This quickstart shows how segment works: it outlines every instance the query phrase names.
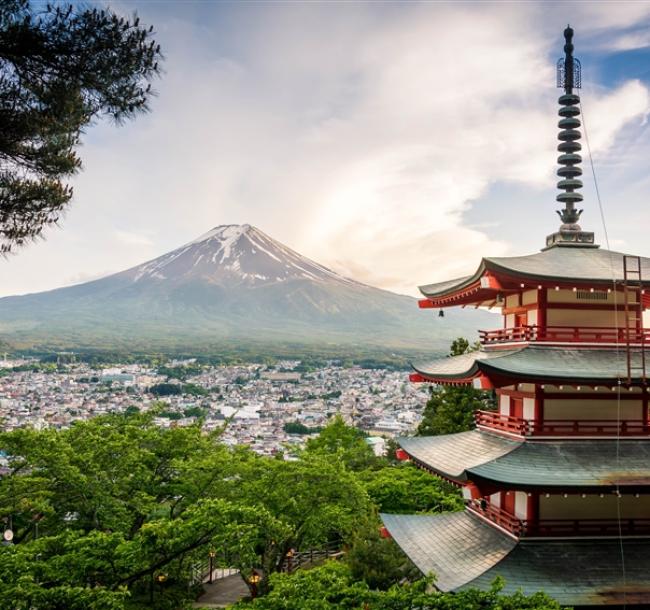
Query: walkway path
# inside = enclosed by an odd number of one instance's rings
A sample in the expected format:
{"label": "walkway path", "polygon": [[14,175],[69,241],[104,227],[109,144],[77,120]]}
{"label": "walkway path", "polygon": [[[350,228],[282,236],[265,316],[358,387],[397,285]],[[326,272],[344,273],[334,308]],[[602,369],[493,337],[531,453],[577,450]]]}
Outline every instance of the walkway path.
{"label": "walkway path", "polygon": [[212,585],[207,583],[203,584],[205,592],[193,605],[194,608],[225,608],[245,597],[250,594],[248,588],[239,574],[235,574],[221,579],[215,580]]}

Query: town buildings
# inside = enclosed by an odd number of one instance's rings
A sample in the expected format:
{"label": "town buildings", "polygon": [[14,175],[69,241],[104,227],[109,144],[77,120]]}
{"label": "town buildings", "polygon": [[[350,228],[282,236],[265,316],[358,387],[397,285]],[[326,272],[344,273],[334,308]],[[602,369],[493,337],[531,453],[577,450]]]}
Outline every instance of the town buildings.
{"label": "town buildings", "polygon": [[[326,424],[333,415],[340,414],[348,422],[376,436],[403,435],[417,427],[428,395],[426,388],[407,383],[403,372],[355,367],[345,368],[334,362],[313,371],[299,371],[300,360],[278,362],[273,367],[255,364],[231,366],[195,366],[192,374],[181,381],[166,374],[169,370],[182,372],[188,363],[177,362],[161,369],[143,364],[115,364],[105,368],[92,367],[82,362],[46,366],[34,361],[9,362],[0,376],[0,430],[11,430],[22,427],[66,429],[75,422],[99,415],[136,409],[146,411],[155,404],[164,403],[163,413],[155,420],[161,427],[190,425],[202,417],[204,430],[223,429],[221,439],[231,445],[245,444],[261,454],[271,455],[281,451],[289,455],[292,447],[303,445],[308,436],[286,432],[287,423],[296,423],[315,431]],[[156,385],[169,383],[179,387],[179,393],[158,397],[151,391]]]}

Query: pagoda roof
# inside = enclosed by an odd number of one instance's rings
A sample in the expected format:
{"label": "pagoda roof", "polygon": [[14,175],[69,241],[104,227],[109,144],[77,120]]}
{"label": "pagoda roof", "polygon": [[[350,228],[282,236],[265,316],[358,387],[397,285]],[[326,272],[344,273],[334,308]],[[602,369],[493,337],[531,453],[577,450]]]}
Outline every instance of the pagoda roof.
{"label": "pagoda roof", "polygon": [[453,590],[480,576],[500,562],[517,544],[516,540],[484,522],[466,511],[436,515],[404,515],[380,514],[381,519],[393,538],[419,569],[426,575],[432,572],[436,574],[436,586],[443,591]]}
{"label": "pagoda roof", "polygon": [[[480,350],[457,356],[436,359],[420,363],[413,363],[411,367],[427,381],[438,382],[467,382],[482,373],[491,379],[497,386],[511,379],[545,382],[588,383],[600,384],[617,383],[619,379],[627,378],[626,353],[624,349],[580,348],[561,346],[528,345],[522,348],[506,350],[497,349],[489,350]],[[640,350],[632,351],[632,369],[641,370]],[[650,357],[650,350],[646,350],[646,357]]]}
{"label": "pagoda roof", "polygon": [[[481,278],[486,272],[507,276],[515,280],[528,280],[536,282],[550,282],[584,284],[612,284],[613,280],[623,281],[623,253],[592,247],[565,247],[557,246],[530,255],[511,257],[484,257],[474,274],[442,282],[419,286],[420,290],[425,297],[438,298],[450,295],[479,284]],[[650,258],[640,257],[643,281],[644,285],[650,286]]]}
{"label": "pagoda roof", "polygon": [[399,439],[400,446],[415,460],[443,477],[459,482],[469,480],[518,489],[542,488],[552,490],[577,488],[596,491],[617,486],[633,489],[650,486],[650,440],[617,439],[542,441],[518,441],[479,429],[455,434],[439,436],[404,438]]}
{"label": "pagoda roof", "polygon": [[[424,574],[434,573],[437,577],[436,586],[443,591],[457,591],[474,588],[488,590],[497,576],[505,578],[504,593],[511,594],[520,590],[528,596],[542,590],[563,605],[577,606],[594,605],[650,604],[650,588],[647,583],[647,575],[650,571],[650,539],[625,539],[553,540],[517,541],[468,512],[437,515],[381,515],[383,522],[395,541]],[[621,563],[621,544],[625,558],[625,575]]]}
{"label": "pagoda roof", "polygon": [[453,434],[436,436],[404,437],[397,439],[401,447],[413,458],[432,469],[445,478],[457,481],[463,481],[467,479],[466,470],[489,462],[507,454],[520,446],[523,441],[513,440],[497,435],[474,430]]}

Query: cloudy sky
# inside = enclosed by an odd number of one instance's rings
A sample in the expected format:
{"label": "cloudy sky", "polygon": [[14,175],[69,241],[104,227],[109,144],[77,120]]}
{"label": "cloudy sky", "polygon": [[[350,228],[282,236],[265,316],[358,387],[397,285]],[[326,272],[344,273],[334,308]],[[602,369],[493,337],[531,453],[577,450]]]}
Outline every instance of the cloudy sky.
{"label": "cloudy sky", "polygon": [[[219,224],[250,223],[302,253],[356,279],[412,295],[415,286],[473,271],[482,255],[515,255],[537,251],[558,225],[555,182],[557,103],[555,63],[562,53],[562,30],[569,21],[576,31],[576,53],[583,65],[582,102],[612,248],[649,256],[650,137],[650,2],[453,2],[239,2],[125,0],[111,5],[116,12],[138,12],[143,22],[153,24],[166,57],[152,113],[120,128],[102,122],[87,131],[81,153],[85,170],[74,180],[75,198],[60,228],[48,229],[45,239],[0,262],[0,295],[32,292],[83,281],[133,266],[181,245]],[[595,231],[599,242],[606,245],[591,177],[586,163],[582,228]]]}

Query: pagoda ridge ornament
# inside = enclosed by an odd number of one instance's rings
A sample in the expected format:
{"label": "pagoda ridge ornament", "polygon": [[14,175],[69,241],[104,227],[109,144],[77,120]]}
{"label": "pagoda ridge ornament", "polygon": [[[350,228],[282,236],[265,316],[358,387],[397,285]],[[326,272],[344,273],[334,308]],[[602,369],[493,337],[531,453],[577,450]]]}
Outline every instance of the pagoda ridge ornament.
{"label": "pagoda ridge ornament", "polygon": [[594,238],[593,233],[583,231],[578,223],[583,210],[575,208],[577,204],[583,200],[582,194],[576,191],[584,186],[580,178],[582,171],[580,165],[582,158],[579,153],[581,149],[580,138],[580,96],[573,90],[581,88],[581,65],[578,59],[573,56],[573,30],[569,25],[564,31],[565,44],[564,48],[565,56],[557,61],[557,87],[564,89],[564,94],[560,96],[558,102],[560,106],[558,126],[560,130],[558,136],[560,142],[557,149],[560,154],[558,158],[559,168],[556,173],[560,178],[557,186],[560,191],[555,200],[564,204],[564,209],[557,211],[562,223],[558,232],[547,237],[547,248],[556,245],[593,244]]}

